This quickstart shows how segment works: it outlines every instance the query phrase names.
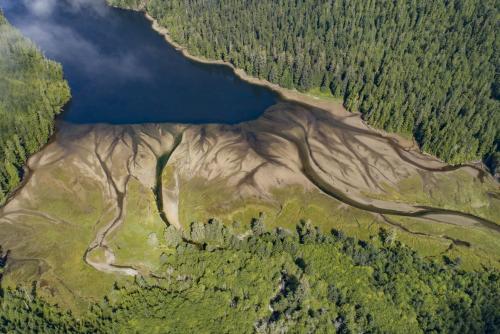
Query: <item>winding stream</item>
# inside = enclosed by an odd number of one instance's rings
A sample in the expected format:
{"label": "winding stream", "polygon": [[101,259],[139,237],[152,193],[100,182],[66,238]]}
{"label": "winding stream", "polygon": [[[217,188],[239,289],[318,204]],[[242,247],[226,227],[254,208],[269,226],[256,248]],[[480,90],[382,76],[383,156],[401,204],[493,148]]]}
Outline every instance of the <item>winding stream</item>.
{"label": "winding stream", "polygon": [[486,219],[471,214],[458,211],[424,206],[415,206],[413,211],[407,211],[388,208],[360,202],[349,197],[344,193],[324,180],[315,170],[310,161],[310,152],[304,143],[299,143],[295,142],[302,158],[304,174],[309,178],[309,180],[325,193],[336,199],[353,207],[375,213],[420,218],[425,218],[437,221],[443,221],[435,216],[442,215],[452,216],[468,219],[481,226],[500,233],[500,225]]}
{"label": "winding stream", "polygon": [[[140,13],[107,7],[102,0],[86,0],[75,3],[68,0],[47,2],[47,8],[38,8],[23,1],[0,0],[0,4],[9,20],[25,34],[34,40],[48,56],[62,63],[72,90],[73,99],[62,117],[66,121],[74,123],[96,123],[129,124],[153,122],[196,123],[226,123],[231,124],[255,119],[278,100],[278,95],[269,89],[240,80],[227,66],[201,64],[186,58],[164,41],[163,37],[151,29],[151,23]],[[315,160],[304,128],[304,136],[300,138],[269,130],[272,135],[292,143],[296,148],[302,164],[302,171],[309,181],[325,194],[355,208],[382,215],[386,222],[416,235],[401,224],[390,221],[384,215],[423,218],[439,223],[479,226],[500,234],[500,225],[481,217],[454,210],[376,200],[356,199],[327,181],[324,172]],[[83,256],[85,262],[100,271],[134,276],[139,273],[135,268],[114,265],[115,255],[106,242],[106,237],[123,223],[125,198],[130,174],[123,184],[117,184],[106,162],[107,157],[98,152],[99,143],[95,143],[95,155],[112,190],[117,212],[114,218],[105,224],[97,233]],[[333,122],[339,132],[351,132],[369,136],[377,136],[386,140],[402,160],[424,170],[434,172],[446,172],[465,167],[475,168],[481,180],[488,177],[484,170],[473,165],[459,166],[429,167],[411,159],[411,152],[405,150],[394,140],[364,129],[356,128],[320,115],[317,122]],[[158,158],[154,193],[159,214],[166,225],[170,225],[163,204],[162,174],[171,156],[184,139],[181,132],[175,137],[171,150]],[[97,249],[103,249],[105,258],[103,262],[93,261],[89,255]],[[456,245],[469,247],[470,243],[445,236],[437,236],[450,240]],[[349,137],[345,142],[349,145]]]}
{"label": "winding stream", "polygon": [[377,205],[370,203],[364,203],[349,196],[342,191],[325,180],[316,170],[317,167],[313,161],[311,152],[306,139],[298,140],[291,136],[284,134],[274,134],[294,144],[299,154],[302,165],[304,175],[319,189],[326,194],[346,204],[359,209],[374,213],[419,218],[424,218],[439,222],[445,222],[460,225],[460,222],[455,223],[443,216],[456,217],[463,221],[464,219],[471,222],[472,224],[481,226],[487,229],[500,233],[500,225],[481,217],[471,214],[458,211],[426,206],[412,206],[412,210],[408,210],[393,208],[399,204],[382,201],[377,201]]}
{"label": "winding stream", "polygon": [[164,169],[168,163],[170,158],[176,149],[182,141],[183,133],[181,133],[175,136],[173,146],[169,152],[165,153],[158,158],[156,168],[156,178],[155,187],[153,190],[155,197],[157,208],[161,218],[164,223],[168,226],[172,223],[168,221],[168,219],[163,207],[163,173]]}

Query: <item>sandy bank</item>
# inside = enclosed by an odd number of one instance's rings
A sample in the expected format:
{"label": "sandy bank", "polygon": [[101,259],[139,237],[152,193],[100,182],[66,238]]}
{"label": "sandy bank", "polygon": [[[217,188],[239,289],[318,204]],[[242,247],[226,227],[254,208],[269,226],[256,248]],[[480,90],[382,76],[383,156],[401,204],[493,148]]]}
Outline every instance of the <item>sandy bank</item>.
{"label": "sandy bank", "polygon": [[[227,66],[231,68],[236,76],[242,80],[255,85],[266,87],[279,95],[281,99],[328,111],[335,116],[344,119],[349,118],[348,123],[353,126],[363,129],[368,129],[384,137],[394,141],[411,155],[410,153],[416,153],[426,158],[420,160],[423,168],[443,168],[447,164],[433,156],[422,151],[414,139],[410,139],[394,133],[388,133],[382,130],[371,127],[362,119],[360,113],[352,113],[345,109],[341,102],[332,100],[327,100],[316,97],[294,90],[287,89],[263,79],[256,78],[249,75],[243,70],[235,67],[233,64],[222,60],[212,60],[202,57],[190,54],[187,48],[174,41],[169,33],[168,29],[160,25],[157,20],[148,14],[145,10],[141,10],[145,16],[152,24],[152,28],[164,37],[164,39],[187,58],[200,63]],[[473,175],[478,175],[478,169],[488,173],[480,161],[478,164],[467,164],[463,167],[471,166],[467,170]]]}
{"label": "sandy bank", "polygon": [[340,102],[334,101],[328,101],[306,94],[293,90],[287,89],[263,79],[256,78],[249,75],[243,70],[235,67],[233,64],[222,60],[212,60],[202,57],[193,55],[183,46],[174,41],[169,34],[168,29],[162,26],[151,16],[148,13],[144,12],[145,17],[152,23],[152,28],[163,36],[167,42],[180,52],[187,58],[205,64],[220,65],[229,66],[240,79],[255,85],[263,86],[277,93],[282,99],[308,105],[314,107],[328,110],[340,116],[345,116],[354,114],[347,111]]}

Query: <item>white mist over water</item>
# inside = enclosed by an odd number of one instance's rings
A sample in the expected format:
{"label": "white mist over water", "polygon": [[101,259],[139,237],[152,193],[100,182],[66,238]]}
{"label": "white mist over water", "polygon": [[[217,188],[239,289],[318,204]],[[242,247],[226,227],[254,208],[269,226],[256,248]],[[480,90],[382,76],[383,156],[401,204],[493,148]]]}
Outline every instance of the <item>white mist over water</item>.
{"label": "white mist over water", "polygon": [[0,5],[9,21],[25,35],[33,40],[47,57],[61,63],[72,92],[72,99],[62,115],[63,120],[76,123],[101,123],[124,124],[168,122],[181,123],[236,123],[256,118],[277,101],[277,95],[268,89],[241,81],[228,67],[196,63],[186,58],[165,41],[164,37],[152,29],[151,24],[141,13],[109,7],[104,0],[0,0]]}
{"label": "white mist over water", "polygon": [[[64,11],[76,15],[83,10],[102,17],[106,17],[109,12],[109,8],[102,0],[22,0],[23,4],[30,14],[20,20],[16,21],[16,27],[37,44],[48,57],[63,62],[67,60],[76,61],[81,64],[81,69],[90,77],[105,74],[116,80],[147,80],[151,76],[146,67],[140,64],[139,57],[133,52],[122,52],[113,55],[105,52],[90,39],[85,37],[70,25],[63,23],[53,18],[56,11]],[[0,0],[0,6],[4,2]]]}

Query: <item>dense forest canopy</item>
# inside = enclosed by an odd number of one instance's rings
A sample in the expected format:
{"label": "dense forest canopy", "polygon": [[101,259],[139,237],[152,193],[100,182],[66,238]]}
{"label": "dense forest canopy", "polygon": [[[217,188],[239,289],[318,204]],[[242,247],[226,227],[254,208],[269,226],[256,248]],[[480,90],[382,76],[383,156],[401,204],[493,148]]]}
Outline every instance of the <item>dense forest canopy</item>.
{"label": "dense forest canopy", "polygon": [[6,195],[19,184],[23,165],[29,156],[39,150],[47,141],[53,131],[55,115],[59,113],[62,107],[70,98],[69,87],[64,79],[61,66],[45,58],[32,42],[25,38],[7,22],[0,10],[0,205],[4,202]]}
{"label": "dense forest canopy", "polygon": [[174,40],[187,47],[192,54],[231,62],[251,75],[302,91],[319,88],[343,99],[345,106],[352,111],[359,111],[370,125],[391,131],[415,136],[424,151],[431,153],[453,164],[482,159],[498,150],[500,121],[499,45],[498,0],[454,0],[450,1],[382,0],[257,0],[107,0],[115,5],[136,8],[143,8],[168,29]]}
{"label": "dense forest canopy", "polygon": [[368,242],[357,240],[334,230],[330,233],[322,233],[307,222],[302,222],[293,233],[283,230],[265,231],[262,219],[253,221],[252,232],[243,237],[234,235],[229,229],[215,220],[207,224],[193,223],[184,236],[173,226],[166,229],[165,238],[169,247],[162,256],[162,267],[155,273],[142,277],[137,277],[134,285],[115,285],[114,292],[77,319],[73,315],[46,303],[29,288],[4,289],[0,295],[0,332],[87,333],[128,333],[133,332],[156,333],[388,333],[498,333],[500,329],[500,307],[497,297],[500,292],[499,271],[468,272],[461,270],[458,259],[445,259],[444,263],[435,259],[425,259],[399,242],[392,231],[382,230]]}
{"label": "dense forest canopy", "polygon": [[[500,332],[500,273],[494,269],[467,271],[461,269],[459,258],[424,258],[397,240],[396,232],[382,229],[368,241],[358,240],[336,230],[323,233],[309,222],[301,222],[294,231],[266,229],[262,217],[253,221],[247,234],[237,235],[214,219],[206,224],[193,222],[185,232],[168,225],[164,232],[165,245],[159,269],[136,276],[134,284],[115,284],[113,292],[81,314],[76,315],[44,301],[34,288],[21,286],[16,289],[0,287],[0,333],[124,333],[134,332],[181,333],[496,333]],[[196,54],[229,61],[253,75],[302,91],[318,87],[342,98],[349,110],[359,110],[371,124],[391,130],[415,135],[425,149],[451,162],[473,160],[493,153],[498,142],[498,66],[497,7],[494,1],[439,2],[409,1],[321,1],[149,0],[146,8],[169,28],[174,38]],[[60,65],[46,59],[36,47],[11,27],[0,12],[0,204],[19,183],[22,167],[28,157],[46,143],[53,130],[54,118],[71,96]],[[9,270],[9,251],[0,249],[0,277]],[[139,0],[113,0],[116,4],[139,6]]]}

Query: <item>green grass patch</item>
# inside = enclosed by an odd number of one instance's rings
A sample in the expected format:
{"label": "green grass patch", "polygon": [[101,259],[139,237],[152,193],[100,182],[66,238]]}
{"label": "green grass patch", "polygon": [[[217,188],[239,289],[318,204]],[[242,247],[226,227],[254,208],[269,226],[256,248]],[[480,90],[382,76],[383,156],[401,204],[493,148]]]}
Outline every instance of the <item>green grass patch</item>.
{"label": "green grass patch", "polygon": [[330,90],[322,90],[318,87],[316,87],[311,89],[306,92],[306,95],[309,95],[313,97],[328,101],[336,102],[340,104],[344,103],[343,102],[343,98],[339,97],[335,97],[335,96],[331,94]]}
{"label": "green grass patch", "polygon": [[408,203],[413,204],[460,211],[476,215],[500,224],[500,200],[490,194],[497,194],[498,190],[495,184],[487,181],[483,183],[477,178],[463,170],[452,171],[454,172],[436,173],[432,175],[428,175],[428,179],[424,180],[422,175],[418,174],[413,175],[401,181],[396,186],[383,183],[384,193],[372,193],[364,192],[363,195],[370,198]]}
{"label": "green grass patch", "polygon": [[135,178],[131,178],[127,188],[127,194],[125,204],[125,217],[122,225],[107,238],[108,243],[113,250],[116,257],[116,264],[126,266],[132,266],[137,269],[141,269],[146,272],[156,269],[159,265],[159,260],[163,250],[163,235],[165,224],[161,219],[157,209],[155,199],[151,190],[146,188]]}
{"label": "green grass patch", "polygon": [[50,300],[78,311],[86,308],[87,300],[98,300],[111,290],[114,281],[121,278],[99,272],[87,265],[83,260],[84,253],[95,235],[95,230],[107,208],[99,184],[74,172],[65,165],[58,168],[52,168],[48,174],[45,170],[38,170],[34,181],[26,187],[36,187],[36,189],[25,189],[31,196],[23,201],[23,207],[29,209],[16,218],[16,224],[10,224],[2,220],[0,226],[0,243],[4,249],[11,251],[12,266],[8,266],[4,278],[5,287],[21,284],[29,285],[36,280],[39,286],[39,293]]}

